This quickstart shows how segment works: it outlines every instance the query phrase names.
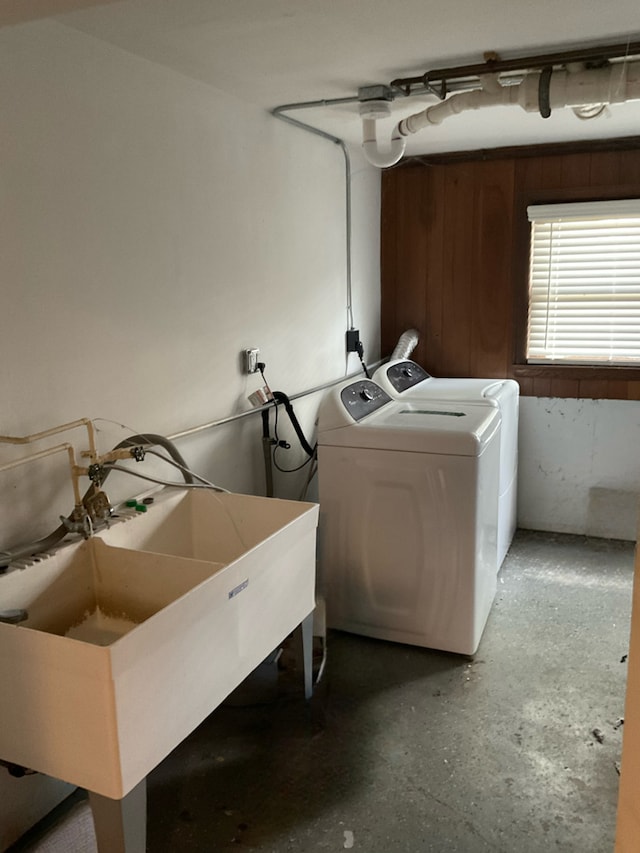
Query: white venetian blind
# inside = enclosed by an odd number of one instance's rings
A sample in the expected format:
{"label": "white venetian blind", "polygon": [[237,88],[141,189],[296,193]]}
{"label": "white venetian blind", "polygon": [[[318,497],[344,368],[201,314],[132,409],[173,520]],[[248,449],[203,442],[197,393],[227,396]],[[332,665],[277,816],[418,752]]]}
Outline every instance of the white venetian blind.
{"label": "white venetian blind", "polygon": [[623,365],[640,361],[640,198],[630,200],[529,206],[528,211],[531,228],[527,361],[533,363],[555,362]]}

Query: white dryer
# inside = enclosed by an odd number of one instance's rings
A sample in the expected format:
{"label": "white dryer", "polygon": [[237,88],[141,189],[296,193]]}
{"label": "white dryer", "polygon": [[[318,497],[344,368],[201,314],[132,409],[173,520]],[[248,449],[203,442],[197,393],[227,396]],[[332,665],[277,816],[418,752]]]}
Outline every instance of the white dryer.
{"label": "white dryer", "polygon": [[448,401],[469,402],[491,406],[499,410],[502,418],[500,447],[499,480],[498,546],[496,570],[500,568],[509,548],[515,532],[517,523],[518,418],[519,414],[519,387],[516,381],[508,379],[457,378],[438,378],[430,376],[421,366],[411,360],[401,359],[383,364],[374,374],[373,380],[393,398],[406,401]]}
{"label": "white dryer", "polygon": [[496,407],[471,404],[396,402],[372,380],[349,381],[329,391],[320,407],[318,427],[318,463],[320,514],[319,591],[325,596],[328,626],[364,635],[464,654],[475,654],[495,595],[496,574],[500,416]]}

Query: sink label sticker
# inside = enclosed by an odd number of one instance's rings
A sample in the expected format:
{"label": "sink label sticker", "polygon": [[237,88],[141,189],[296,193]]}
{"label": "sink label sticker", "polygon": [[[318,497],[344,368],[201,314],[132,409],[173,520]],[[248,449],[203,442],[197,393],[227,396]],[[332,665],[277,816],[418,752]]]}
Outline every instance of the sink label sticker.
{"label": "sink label sticker", "polygon": [[247,579],[233,589],[228,593],[228,599],[231,599],[241,592],[247,588],[249,581],[248,577]]}

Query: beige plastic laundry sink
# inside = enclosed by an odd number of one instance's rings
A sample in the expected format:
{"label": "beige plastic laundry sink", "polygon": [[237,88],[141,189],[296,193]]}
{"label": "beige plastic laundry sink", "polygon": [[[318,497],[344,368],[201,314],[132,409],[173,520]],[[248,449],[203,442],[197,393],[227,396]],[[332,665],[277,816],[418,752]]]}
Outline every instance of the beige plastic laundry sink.
{"label": "beige plastic laundry sink", "polygon": [[108,797],[120,800],[184,738],[314,609],[316,507],[312,504],[239,495],[165,491],[158,496],[148,512],[118,523],[90,540],[65,546],[31,567],[0,577],[0,609],[25,608],[30,618],[19,625],[0,624],[0,758],[43,772]]}

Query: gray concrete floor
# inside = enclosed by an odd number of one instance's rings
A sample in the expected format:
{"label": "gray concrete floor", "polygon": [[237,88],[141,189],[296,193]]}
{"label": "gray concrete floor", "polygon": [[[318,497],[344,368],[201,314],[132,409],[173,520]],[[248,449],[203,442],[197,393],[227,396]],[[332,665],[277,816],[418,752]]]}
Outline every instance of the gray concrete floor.
{"label": "gray concrete floor", "polygon": [[[336,632],[329,633],[327,668],[310,709],[302,700],[299,680],[285,672],[278,700],[264,705],[219,708],[150,775],[148,849],[154,853],[214,853],[244,849],[265,853],[360,850],[364,853],[547,853],[605,853],[613,850],[625,683],[633,566],[633,543],[519,531],[500,575],[496,601],[475,660]],[[14,849],[54,853],[55,826],[45,838]],[[66,826],[65,853],[88,851],[86,840],[74,848]],[[76,822],[88,815],[76,806]]]}

